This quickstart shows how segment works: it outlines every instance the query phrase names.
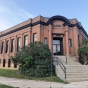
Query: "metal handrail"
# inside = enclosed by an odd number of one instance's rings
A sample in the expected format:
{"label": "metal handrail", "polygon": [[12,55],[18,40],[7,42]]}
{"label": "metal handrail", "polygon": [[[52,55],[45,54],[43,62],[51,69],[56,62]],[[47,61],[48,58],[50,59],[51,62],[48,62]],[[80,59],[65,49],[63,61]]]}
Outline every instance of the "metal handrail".
{"label": "metal handrail", "polygon": [[65,56],[66,58],[66,65],[67,63],[67,56]]}
{"label": "metal handrail", "polygon": [[[66,68],[59,58],[57,57],[53,57],[57,59],[57,66],[59,64],[65,75],[65,80],[66,78]],[[58,60],[59,60],[59,61],[58,62]]]}

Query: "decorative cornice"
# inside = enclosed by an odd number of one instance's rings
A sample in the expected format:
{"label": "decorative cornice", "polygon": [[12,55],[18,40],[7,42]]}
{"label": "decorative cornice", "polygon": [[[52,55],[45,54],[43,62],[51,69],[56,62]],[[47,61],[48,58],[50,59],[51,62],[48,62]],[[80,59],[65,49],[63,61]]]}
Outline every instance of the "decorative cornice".
{"label": "decorative cornice", "polygon": [[82,27],[77,23],[75,24],[71,24],[67,26],[72,27],[76,27],[74,26],[78,27],[78,29],[83,31],[86,36],[88,37],[88,35],[84,28]]}
{"label": "decorative cornice", "polygon": [[38,22],[28,24],[23,26],[10,31],[6,33],[0,35],[0,37],[2,37],[15,32],[19,31],[23,29],[31,26],[31,27],[39,24],[44,25],[49,25],[47,23],[40,21],[36,21]]}
{"label": "decorative cornice", "polygon": [[[78,23],[74,24],[71,24],[69,20],[68,22],[68,19],[62,16],[54,16],[50,18],[47,23],[42,21],[41,20],[34,23],[30,23],[21,27],[17,28],[6,33],[0,35],[0,37],[2,37],[10,34],[21,30],[28,27],[32,27],[39,24],[48,26],[50,23],[52,26],[52,21],[58,19],[63,20],[65,22],[64,25],[64,26],[73,27],[77,26],[80,31],[81,29],[88,38],[88,35],[86,31],[85,31],[83,27],[81,27]],[[57,18],[56,19],[56,17],[57,17]]]}

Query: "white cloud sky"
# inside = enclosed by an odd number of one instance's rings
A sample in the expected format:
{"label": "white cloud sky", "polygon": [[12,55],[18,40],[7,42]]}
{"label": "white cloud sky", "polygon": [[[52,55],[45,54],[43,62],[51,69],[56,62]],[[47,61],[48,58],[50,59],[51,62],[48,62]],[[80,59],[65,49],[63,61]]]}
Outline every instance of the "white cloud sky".
{"label": "white cloud sky", "polygon": [[2,31],[11,27],[26,20],[30,18],[33,18],[35,16],[33,15],[21,8],[22,7],[16,6],[18,5],[11,0],[0,0],[0,31]]}

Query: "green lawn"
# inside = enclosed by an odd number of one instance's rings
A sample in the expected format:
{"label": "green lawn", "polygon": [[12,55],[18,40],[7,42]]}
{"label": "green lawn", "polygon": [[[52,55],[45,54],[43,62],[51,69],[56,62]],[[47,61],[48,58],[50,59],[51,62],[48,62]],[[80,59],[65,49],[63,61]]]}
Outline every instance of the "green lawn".
{"label": "green lawn", "polygon": [[0,69],[0,76],[12,78],[19,78],[33,80],[37,80],[50,81],[55,82],[66,83],[68,82],[65,82],[58,77],[56,76],[52,76],[52,79],[50,75],[50,77],[44,77],[40,78],[32,77],[20,74],[18,70],[14,70],[6,69]]}
{"label": "green lawn", "polygon": [[[13,87],[1,84],[0,83],[0,88],[17,88],[17,87]],[[18,87],[18,88],[19,88],[20,87]]]}

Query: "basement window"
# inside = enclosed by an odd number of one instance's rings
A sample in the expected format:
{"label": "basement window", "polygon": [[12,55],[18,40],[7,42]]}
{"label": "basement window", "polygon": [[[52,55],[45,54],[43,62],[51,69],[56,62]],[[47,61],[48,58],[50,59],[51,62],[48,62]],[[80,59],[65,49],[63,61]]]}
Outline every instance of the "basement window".
{"label": "basement window", "polygon": [[12,60],[8,59],[8,67],[11,67],[11,61]]}
{"label": "basement window", "polygon": [[18,65],[14,64],[14,68],[17,68],[17,66]]}
{"label": "basement window", "polygon": [[5,67],[6,61],[7,60],[3,59],[3,67]]}

